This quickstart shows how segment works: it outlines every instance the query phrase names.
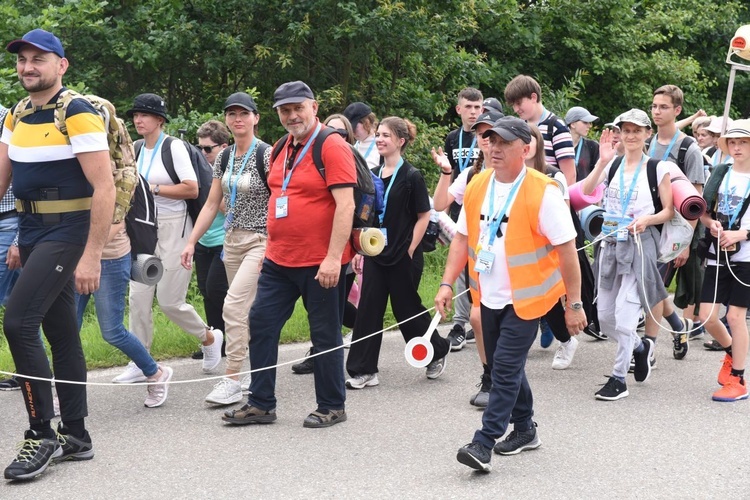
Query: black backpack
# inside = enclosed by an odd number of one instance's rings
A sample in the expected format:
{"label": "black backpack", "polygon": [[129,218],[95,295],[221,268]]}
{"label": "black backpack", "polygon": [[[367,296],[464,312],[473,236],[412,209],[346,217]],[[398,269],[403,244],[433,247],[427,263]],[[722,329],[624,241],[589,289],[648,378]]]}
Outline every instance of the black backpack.
{"label": "black backpack", "polygon": [[[268,185],[267,178],[264,166],[263,159],[266,151],[269,146],[266,142],[259,141],[256,148],[255,154],[257,171],[267,190],[270,194],[270,189]],[[227,170],[232,146],[227,146],[221,153],[220,166],[222,174]]]}
{"label": "black backpack", "polygon": [[[382,213],[384,186],[381,179],[375,176],[360,153],[352,145],[348,144],[354,157],[357,176],[357,185],[354,189],[354,196],[355,206],[353,228],[370,227],[379,227],[378,215]],[[332,134],[338,133],[332,127],[322,127],[312,147],[312,159],[321,176],[325,179],[325,167],[322,160],[322,149],[324,141]],[[273,163],[287,143],[290,135],[286,133],[274,146],[271,156],[271,163]]]}
{"label": "black backpack", "polygon": [[[681,141],[679,147],[677,158],[677,165],[682,172],[686,174],[685,164],[685,157],[688,150],[690,146],[695,140],[694,138],[686,135]],[[647,138],[645,145],[646,151],[648,152],[652,141],[655,136]]]}
{"label": "black backpack", "polygon": [[157,216],[154,198],[145,179],[139,173],[138,180],[130,204],[130,208],[125,216],[126,230],[130,241],[132,258],[136,258],[137,254],[144,254],[153,255],[155,251],[158,239],[157,222]]}
{"label": "black backpack", "polygon": [[[199,190],[198,197],[194,199],[185,199],[188,212],[194,224],[198,216],[208,197],[212,181],[212,169],[205,157],[200,150],[185,140],[175,138],[167,135],[163,141],[161,153],[162,161],[172,181],[175,185],[180,184],[180,180],[175,170],[174,163],[171,152],[171,142],[174,140],[180,140],[186,148],[192,165],[196,175]],[[143,144],[143,140],[141,139],[134,143],[135,153],[137,159]]]}

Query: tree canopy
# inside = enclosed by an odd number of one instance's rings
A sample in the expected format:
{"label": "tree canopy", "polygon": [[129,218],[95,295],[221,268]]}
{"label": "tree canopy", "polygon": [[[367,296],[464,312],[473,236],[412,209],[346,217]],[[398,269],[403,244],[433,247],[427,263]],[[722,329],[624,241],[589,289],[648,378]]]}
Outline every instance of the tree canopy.
{"label": "tree canopy", "polygon": [[[223,0],[52,0],[42,9],[35,0],[17,0],[0,4],[0,40],[4,44],[39,26],[60,36],[71,64],[65,82],[70,86],[106,97],[125,110],[139,92],[154,92],[164,96],[175,125],[194,131],[205,118],[219,114],[225,97],[239,89],[254,94],[261,111],[260,136],[274,139],[283,132],[271,109],[273,91],[282,82],[299,79],[308,82],[320,102],[322,116],[342,110],[350,101],[367,101],[379,117],[396,114],[416,121],[420,132],[415,153],[424,154],[420,146],[435,145],[457,121],[453,108],[458,90],[471,85],[502,101],[505,84],[519,72],[534,76],[543,85],[543,103],[561,115],[570,105],[582,105],[607,121],[630,107],[648,107],[653,89],[667,83],[679,85],[686,94],[683,116],[703,108],[710,114],[721,114],[730,70],[724,61],[730,39],[740,25],[750,23],[750,12],[744,0],[440,0]],[[8,107],[24,94],[15,75],[14,56],[3,51],[0,57],[0,101]],[[750,76],[739,73],[733,105],[733,117],[750,113],[750,91]]]}

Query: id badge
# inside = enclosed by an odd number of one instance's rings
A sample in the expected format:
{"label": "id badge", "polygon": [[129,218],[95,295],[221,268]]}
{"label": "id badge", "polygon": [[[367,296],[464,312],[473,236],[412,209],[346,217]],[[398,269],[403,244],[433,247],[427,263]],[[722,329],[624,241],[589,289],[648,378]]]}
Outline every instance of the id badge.
{"label": "id badge", "polygon": [[495,254],[489,251],[481,250],[478,254],[475,263],[474,270],[479,273],[485,274],[489,274],[491,270],[494,260]]}
{"label": "id badge", "polygon": [[617,241],[627,241],[628,239],[628,230],[626,227],[622,227],[617,229]]}
{"label": "id badge", "polygon": [[276,199],[275,214],[276,219],[284,218],[288,216],[288,196],[283,196]]}
{"label": "id badge", "polygon": [[387,229],[385,228],[380,228],[381,233],[382,232],[385,241],[384,246],[387,246],[388,244]]}

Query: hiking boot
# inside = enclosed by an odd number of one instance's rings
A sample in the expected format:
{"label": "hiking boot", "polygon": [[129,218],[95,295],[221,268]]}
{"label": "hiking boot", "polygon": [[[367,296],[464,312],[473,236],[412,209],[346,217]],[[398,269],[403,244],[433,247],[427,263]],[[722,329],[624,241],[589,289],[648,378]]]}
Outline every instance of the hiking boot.
{"label": "hiking boot", "polygon": [[718,375],[717,380],[718,384],[722,386],[726,385],[729,381],[731,376],[731,371],[733,367],[733,358],[729,354],[725,354],[720,371]]}
{"label": "hiking boot", "polygon": [[14,480],[26,480],[34,478],[45,471],[54,457],[62,455],[62,449],[57,439],[43,437],[34,430],[27,430],[24,434],[24,439],[18,446],[19,451],[17,455],[4,471],[4,475],[5,479]]}
{"label": "hiking boot", "polygon": [[595,327],[594,323],[591,323],[585,327],[583,331],[586,334],[592,337],[597,340],[608,340],[608,336],[599,330]]}
{"label": "hiking boot", "polygon": [[442,358],[433,361],[427,365],[426,370],[426,377],[429,379],[436,379],[442,375],[445,371],[447,355]]}
{"label": "hiking boot", "polygon": [[130,361],[123,372],[112,380],[113,383],[119,383],[123,384],[144,382],[147,381],[147,378],[134,362]]}
{"label": "hiking boot", "polygon": [[212,391],[206,396],[205,401],[212,404],[219,405],[227,405],[237,403],[242,400],[242,390],[240,382],[229,378],[223,378],[216,383]]}
{"label": "hiking boot", "polygon": [[313,373],[314,369],[314,358],[309,357],[311,354],[311,349],[305,354],[305,358],[302,362],[294,364],[291,367],[293,373],[300,374],[308,374]]}
{"label": "hiking boot", "polygon": [[303,427],[308,428],[321,428],[328,427],[347,420],[347,416],[344,409],[334,410],[318,408],[307,416],[303,422]]}
{"label": "hiking boot", "polygon": [[53,457],[53,462],[70,461],[78,461],[89,460],[94,457],[94,452],[92,442],[87,430],[83,438],[79,438],[71,434],[67,428],[60,422],[57,429],[57,438],[62,450],[59,456]]}
{"label": "hiking boot", "polygon": [[274,422],[276,418],[275,408],[269,411],[265,411],[245,403],[240,409],[229,410],[225,411],[221,419],[225,422],[237,425],[258,424],[266,424]]}
{"label": "hiking boot", "polygon": [[654,348],[654,343],[648,338],[642,339],[643,348],[640,352],[634,351],[633,356],[635,364],[633,372],[635,380],[638,382],[645,382],[650,376],[652,367],[651,363],[651,359]]}
{"label": "hiking boot", "polygon": [[204,354],[202,366],[203,372],[208,374],[213,373],[220,363],[221,361],[221,348],[223,344],[223,335],[221,330],[213,329],[211,331],[214,337],[214,341],[209,345],[200,347]]}
{"label": "hiking boot", "polygon": [[366,387],[373,387],[379,385],[378,374],[377,373],[373,374],[366,374],[360,375],[347,379],[345,383],[346,387],[350,389],[362,389]]}
{"label": "hiking boot", "polygon": [[495,453],[503,455],[514,455],[524,451],[538,448],[541,444],[536,431],[537,424],[534,421],[530,429],[521,432],[514,430],[502,441],[497,443],[493,449]]}
{"label": "hiking boot", "polygon": [[490,472],[492,468],[491,461],[491,450],[478,442],[472,442],[460,448],[457,453],[457,457],[458,462],[478,471],[486,472]]}
{"label": "hiking boot", "polygon": [[717,341],[714,338],[710,341],[704,342],[703,345],[706,350],[711,351],[723,351],[725,350],[723,346]]}
{"label": "hiking boot", "polygon": [[157,379],[148,381],[150,382],[147,387],[147,397],[144,403],[144,406],[151,408],[159,407],[167,400],[169,387],[169,382],[173,375],[173,370],[171,367],[163,366],[159,366],[163,374]]}
{"label": "hiking boot", "polygon": [[470,329],[470,330],[466,332],[466,343],[469,344],[475,344],[476,340],[475,335],[473,329]]}
{"label": "hiking boot", "polygon": [[466,336],[464,328],[457,324],[453,326],[453,327],[447,336],[447,339],[450,343],[450,351],[460,351],[466,344]]}
{"label": "hiking boot", "polygon": [[554,339],[554,336],[551,329],[546,321],[543,318],[540,322],[540,328],[541,332],[540,339],[540,346],[543,348],[548,348],[552,343]]}
{"label": "hiking boot", "polygon": [[737,376],[730,376],[726,384],[720,389],[713,393],[712,398],[714,401],[725,402],[730,402],[748,399],[748,391],[744,379]]}
{"label": "hiking boot", "polygon": [[571,337],[569,341],[564,343],[560,343],[554,357],[552,365],[552,369],[559,370],[563,370],[569,367],[572,361],[578,346],[578,341],[575,337]]}
{"label": "hiking boot", "polygon": [[682,332],[680,333],[673,334],[673,357],[678,360],[682,359],[687,355],[689,347],[689,331],[693,329],[693,320],[682,318],[684,327]]}
{"label": "hiking boot", "polygon": [[608,381],[600,390],[595,393],[595,398],[599,400],[612,401],[618,400],[627,397],[629,394],[626,384],[613,377],[609,377]]}
{"label": "hiking boot", "polygon": [[9,391],[20,390],[20,385],[15,376],[0,381],[0,391]]}
{"label": "hiking boot", "polygon": [[472,405],[481,408],[486,408],[488,404],[489,398],[489,394],[491,387],[491,376],[488,374],[482,374],[480,383],[476,385],[479,387],[479,392],[471,398],[470,403]]}

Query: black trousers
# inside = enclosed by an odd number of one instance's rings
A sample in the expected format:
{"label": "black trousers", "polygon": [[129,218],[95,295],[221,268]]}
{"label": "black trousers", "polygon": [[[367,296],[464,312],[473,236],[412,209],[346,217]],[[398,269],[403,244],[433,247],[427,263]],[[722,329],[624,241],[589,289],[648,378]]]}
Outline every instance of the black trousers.
{"label": "black trousers", "polygon": [[[393,266],[382,266],[370,258],[364,258],[363,282],[354,330],[353,340],[357,340],[372,333],[383,329],[383,320],[389,296],[394,317],[399,322],[427,310],[422,304],[416,285],[421,277],[421,266],[415,270],[412,260],[407,254]],[[377,373],[380,348],[382,343],[382,333],[362,341],[352,344],[346,364],[347,372],[352,376]],[[424,314],[400,326],[404,341],[424,335],[431,321],[430,315]],[[450,343],[435,331],[430,340],[434,350],[434,359],[442,358],[449,352]]]}
{"label": "black trousers", "polygon": [[221,254],[224,246],[209,247],[196,243],[195,248],[194,259],[195,263],[197,284],[203,299],[207,323],[212,327],[225,331],[225,326],[222,314],[224,302],[228,288],[228,280]]}
{"label": "black trousers", "polygon": [[[74,272],[85,247],[63,242],[50,241],[40,243],[32,247],[19,247],[23,269],[9,298],[5,314],[4,329],[19,378],[30,423],[35,424],[51,420],[54,416],[53,401],[50,382],[25,379],[23,375],[51,378],[52,373],[39,332],[40,323],[50,345],[55,376],[58,380],[87,381],[86,364],[78,330],[75,302]],[[75,385],[58,382],[56,386],[63,422],[84,418],[88,415],[85,385]]]}

